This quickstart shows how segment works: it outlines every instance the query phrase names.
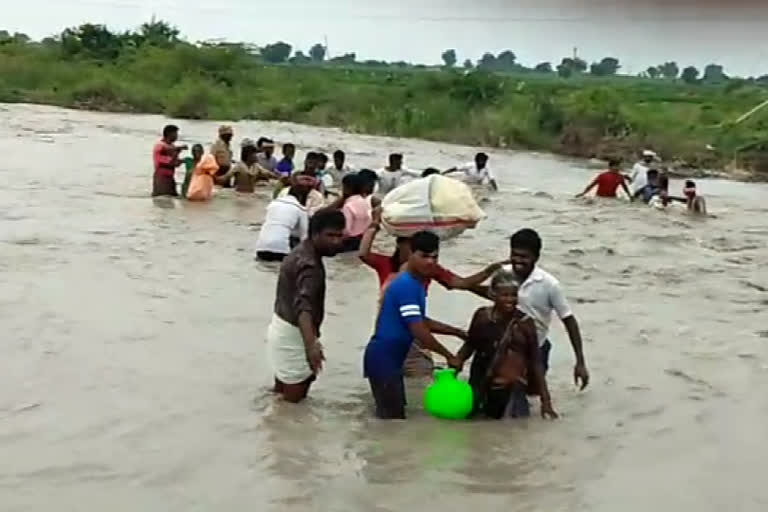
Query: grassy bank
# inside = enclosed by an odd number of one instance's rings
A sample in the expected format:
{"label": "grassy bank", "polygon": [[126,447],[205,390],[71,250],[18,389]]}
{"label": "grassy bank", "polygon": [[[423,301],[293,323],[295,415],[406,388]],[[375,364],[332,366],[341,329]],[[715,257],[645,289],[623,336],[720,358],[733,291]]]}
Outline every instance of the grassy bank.
{"label": "grassy bank", "polygon": [[735,125],[734,120],[768,98],[768,90],[752,83],[732,79],[720,85],[689,85],[681,82],[622,77],[575,76],[565,79],[551,73],[496,74],[480,72],[325,66],[268,65],[241,47],[214,47],[186,44],[140,45],[108,57],[67,53],[60,42],[51,40],[44,44],[16,40],[0,45],[0,101],[40,103],[88,109],[128,112],[159,113],[181,118],[252,119],[282,120],[339,127],[354,132],[429,139],[473,145],[534,149],[585,157],[616,155],[631,157],[639,148],[652,147],[681,168],[723,170],[740,179],[768,179],[768,157],[761,143],[768,142],[768,108]]}

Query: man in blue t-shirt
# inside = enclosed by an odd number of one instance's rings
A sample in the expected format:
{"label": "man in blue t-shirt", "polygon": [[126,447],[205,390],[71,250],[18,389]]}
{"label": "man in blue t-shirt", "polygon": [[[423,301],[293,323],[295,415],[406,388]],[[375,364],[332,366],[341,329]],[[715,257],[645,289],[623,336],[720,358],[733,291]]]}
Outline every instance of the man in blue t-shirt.
{"label": "man in blue t-shirt", "polygon": [[368,378],[376,405],[376,415],[383,419],[404,419],[406,402],[403,378],[403,363],[414,339],[418,340],[423,348],[436,352],[446,358],[449,366],[460,368],[462,363],[435,338],[432,333],[454,336],[466,340],[465,331],[427,318],[425,304],[426,295],[424,282],[433,277],[436,270],[439,250],[439,238],[431,232],[418,232],[411,239],[411,254],[405,270],[389,284],[385,291],[377,320],[375,333],[366,348],[364,358],[364,375]]}

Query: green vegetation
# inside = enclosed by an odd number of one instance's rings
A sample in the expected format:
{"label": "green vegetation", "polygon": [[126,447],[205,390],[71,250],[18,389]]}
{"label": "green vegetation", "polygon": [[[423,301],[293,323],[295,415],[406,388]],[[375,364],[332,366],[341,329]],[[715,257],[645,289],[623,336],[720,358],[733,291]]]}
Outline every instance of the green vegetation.
{"label": "green vegetation", "polygon": [[621,155],[632,159],[637,150],[649,146],[683,167],[707,169],[746,168],[753,177],[767,177],[768,107],[742,120],[741,116],[768,99],[765,79],[736,79],[726,76],[721,66],[709,65],[701,76],[696,68],[681,69],[673,61],[651,68],[641,77],[619,76],[620,62],[610,56],[590,65],[578,57],[564,59],[557,67],[543,62],[531,69],[519,64],[513,51],[484,55],[477,64],[465,60],[462,70],[454,68],[459,61],[454,49],[442,53],[443,66],[431,68],[404,63],[358,62],[354,53],[327,59],[326,49],[318,43],[305,54],[282,41],[259,49],[240,44],[191,44],[180,39],[178,30],[165,23],[152,21],[134,32],[115,33],[95,24],[65,30],[57,37],[35,42],[23,35],[0,31],[0,101],[38,103],[109,111],[161,113],[180,118],[270,119],[339,127],[354,132],[422,138],[467,144],[535,149],[582,157]]}

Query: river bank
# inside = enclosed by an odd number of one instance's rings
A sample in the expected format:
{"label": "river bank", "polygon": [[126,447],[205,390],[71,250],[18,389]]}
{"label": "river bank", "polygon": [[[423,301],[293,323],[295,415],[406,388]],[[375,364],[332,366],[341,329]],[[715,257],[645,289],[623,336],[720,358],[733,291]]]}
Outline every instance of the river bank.
{"label": "river bank", "polygon": [[45,104],[90,110],[135,113],[156,113],[188,119],[274,120],[337,127],[349,132],[415,138],[486,147],[527,149],[583,158],[623,157],[631,163],[641,148],[651,147],[664,157],[674,175],[719,176],[742,180],[768,181],[768,155],[761,141],[768,141],[768,124],[760,120],[761,112],[739,124],[734,121],[767,98],[767,90],[753,83],[732,80],[723,85],[686,85],[681,82],[620,77],[603,78],[582,76],[565,79],[549,73],[494,74],[490,73],[386,68],[377,69],[312,66],[267,65],[240,47],[212,47],[184,44],[168,47],[141,47],[109,59],[64,57],[56,44],[11,43],[0,46],[0,101]]}

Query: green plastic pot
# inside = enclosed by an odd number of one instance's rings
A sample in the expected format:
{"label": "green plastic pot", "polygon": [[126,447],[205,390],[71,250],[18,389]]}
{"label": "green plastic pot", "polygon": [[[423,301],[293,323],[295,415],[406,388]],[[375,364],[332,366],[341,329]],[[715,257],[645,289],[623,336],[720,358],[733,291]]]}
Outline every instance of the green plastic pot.
{"label": "green plastic pot", "polygon": [[466,419],[471,413],[473,406],[473,392],[471,386],[466,382],[456,378],[456,373],[454,369],[439,369],[434,372],[434,381],[426,389],[424,397],[424,406],[426,411],[437,418],[453,420],[459,420]]}

